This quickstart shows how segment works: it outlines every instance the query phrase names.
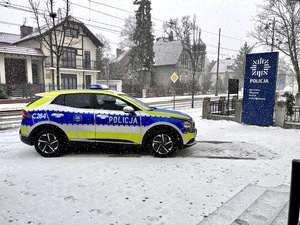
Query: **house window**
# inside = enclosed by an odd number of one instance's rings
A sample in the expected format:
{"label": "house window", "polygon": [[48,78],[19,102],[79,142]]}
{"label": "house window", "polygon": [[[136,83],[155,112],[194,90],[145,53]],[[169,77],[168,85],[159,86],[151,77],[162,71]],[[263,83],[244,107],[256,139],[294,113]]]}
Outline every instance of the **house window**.
{"label": "house window", "polygon": [[189,58],[188,54],[184,53],[181,55],[181,66],[184,68],[189,68]]}
{"label": "house window", "polygon": [[85,80],[86,88],[90,88],[89,87],[91,83],[91,75],[85,75]]}
{"label": "house window", "polygon": [[38,84],[38,65],[36,64],[32,64],[32,80],[33,84]]}
{"label": "house window", "polygon": [[68,28],[65,30],[65,34],[67,37],[71,37],[78,38],[78,30],[72,28]]}
{"label": "house window", "polygon": [[68,23],[68,24],[64,26],[65,30],[65,36],[69,37],[78,38],[79,28],[79,26],[75,24]]}
{"label": "house window", "polygon": [[76,68],[76,53],[77,53],[76,49],[70,48],[65,48],[64,51],[63,55],[62,53],[61,63],[62,67],[67,68]]}
{"label": "house window", "polygon": [[61,85],[62,89],[77,89],[77,78],[76,74],[62,74],[61,77]]}
{"label": "house window", "polygon": [[90,51],[84,51],[83,67],[85,69],[90,69],[91,67],[91,56]]}

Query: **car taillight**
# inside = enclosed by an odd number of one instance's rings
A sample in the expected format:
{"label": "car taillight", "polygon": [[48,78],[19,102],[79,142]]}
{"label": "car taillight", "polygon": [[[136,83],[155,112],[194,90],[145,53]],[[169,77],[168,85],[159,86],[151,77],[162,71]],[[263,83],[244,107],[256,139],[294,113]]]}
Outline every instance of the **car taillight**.
{"label": "car taillight", "polygon": [[22,111],[23,118],[28,118],[32,116],[30,115],[29,115],[27,111],[23,110]]}

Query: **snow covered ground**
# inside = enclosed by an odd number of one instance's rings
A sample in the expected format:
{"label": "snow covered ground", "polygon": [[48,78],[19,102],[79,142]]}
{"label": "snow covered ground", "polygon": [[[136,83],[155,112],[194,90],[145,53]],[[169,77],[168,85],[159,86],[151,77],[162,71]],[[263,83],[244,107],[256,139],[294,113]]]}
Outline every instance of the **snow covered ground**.
{"label": "snow covered ground", "polygon": [[276,127],[262,127],[239,124],[234,122],[203,120],[201,116],[201,110],[197,108],[183,111],[193,116],[198,130],[197,141],[196,145],[178,152],[171,158],[154,158],[142,149],[127,149],[119,154],[120,149],[91,149],[85,147],[58,158],[43,158],[36,153],[33,147],[23,144],[19,139],[17,129],[0,131],[0,224],[125,224],[154,224],[179,225],[183,224],[196,225],[230,198],[250,183],[265,186],[276,186],[290,183],[291,165],[292,159],[300,157],[300,130],[287,130]]}

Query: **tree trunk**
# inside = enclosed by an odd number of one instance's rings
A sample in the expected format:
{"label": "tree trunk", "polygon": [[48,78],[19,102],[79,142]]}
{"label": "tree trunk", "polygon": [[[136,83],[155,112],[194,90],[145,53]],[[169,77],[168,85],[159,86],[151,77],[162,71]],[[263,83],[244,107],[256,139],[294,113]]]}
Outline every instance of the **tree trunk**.
{"label": "tree trunk", "polygon": [[60,61],[60,58],[58,57],[55,58],[57,59],[56,62],[57,60],[56,65],[56,79],[57,83],[56,81],[57,85],[57,90],[60,90],[60,63],[59,65]]}

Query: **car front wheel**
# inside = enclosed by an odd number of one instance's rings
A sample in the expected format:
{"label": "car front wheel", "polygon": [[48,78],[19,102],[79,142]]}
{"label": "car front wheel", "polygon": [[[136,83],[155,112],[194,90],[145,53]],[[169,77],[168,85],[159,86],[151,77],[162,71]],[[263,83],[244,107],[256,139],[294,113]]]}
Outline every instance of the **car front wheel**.
{"label": "car front wheel", "polygon": [[165,129],[163,129],[161,130],[155,131],[151,136],[148,144],[151,151],[154,156],[159,157],[168,157],[172,155],[175,151],[177,148],[177,146],[176,135],[172,132]]}
{"label": "car front wheel", "polygon": [[45,157],[54,157],[58,156],[62,154],[64,149],[65,149],[65,138],[61,135],[59,135],[59,133],[52,130],[47,130],[47,129],[42,131],[36,136],[35,143],[34,143],[36,151],[41,155]]}

